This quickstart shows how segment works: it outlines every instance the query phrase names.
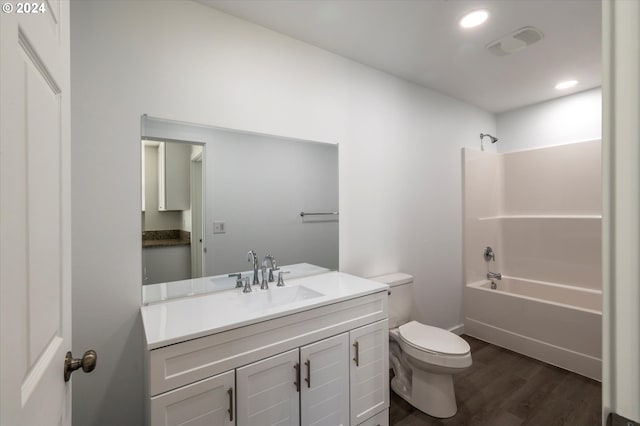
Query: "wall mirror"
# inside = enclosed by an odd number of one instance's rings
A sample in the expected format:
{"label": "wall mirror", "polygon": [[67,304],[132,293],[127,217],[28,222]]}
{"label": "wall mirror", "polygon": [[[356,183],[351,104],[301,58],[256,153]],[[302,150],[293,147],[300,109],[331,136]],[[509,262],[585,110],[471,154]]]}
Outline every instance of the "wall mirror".
{"label": "wall mirror", "polygon": [[143,303],[231,288],[235,286],[234,278],[226,279],[228,274],[249,271],[253,265],[247,261],[247,252],[253,249],[261,261],[266,254],[274,256],[278,265],[299,265],[297,271],[302,274],[308,264],[331,270],[338,270],[338,145],[191,124],[142,116],[142,157]]}

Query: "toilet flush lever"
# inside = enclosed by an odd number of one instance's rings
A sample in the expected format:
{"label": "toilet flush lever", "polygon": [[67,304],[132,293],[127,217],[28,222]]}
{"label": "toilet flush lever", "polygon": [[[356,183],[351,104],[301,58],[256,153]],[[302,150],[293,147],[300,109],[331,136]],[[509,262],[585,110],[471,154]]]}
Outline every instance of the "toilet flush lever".
{"label": "toilet flush lever", "polygon": [[495,253],[492,248],[493,247],[487,246],[486,246],[483,251],[484,260],[487,262],[491,261],[495,261]]}

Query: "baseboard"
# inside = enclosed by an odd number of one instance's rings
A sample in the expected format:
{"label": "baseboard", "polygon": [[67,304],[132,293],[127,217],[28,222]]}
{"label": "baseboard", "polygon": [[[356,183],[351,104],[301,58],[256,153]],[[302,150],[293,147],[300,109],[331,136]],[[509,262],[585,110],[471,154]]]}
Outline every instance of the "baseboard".
{"label": "baseboard", "polygon": [[465,326],[464,324],[460,324],[458,325],[457,325],[448,329],[451,332],[458,335],[461,335],[465,333]]}

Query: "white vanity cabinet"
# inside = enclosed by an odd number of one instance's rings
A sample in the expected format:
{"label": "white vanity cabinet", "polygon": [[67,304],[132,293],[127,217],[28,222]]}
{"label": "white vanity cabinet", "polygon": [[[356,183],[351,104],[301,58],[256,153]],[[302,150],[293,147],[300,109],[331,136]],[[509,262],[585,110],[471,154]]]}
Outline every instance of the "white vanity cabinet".
{"label": "white vanity cabinet", "polygon": [[[284,314],[216,329],[212,334],[190,334],[178,340],[166,335],[177,326],[169,323],[176,318],[180,302],[145,306],[142,310],[148,349],[145,358],[147,372],[148,424],[162,426],[175,424],[208,426],[229,425],[247,426],[288,425],[349,426],[386,424],[383,420],[388,417],[389,398],[388,365],[388,312],[386,287],[374,287],[374,291],[349,298],[330,299],[330,303],[312,305],[308,308],[292,309]],[[208,315],[216,315],[215,311],[200,311],[189,304],[182,312],[200,323]],[[345,273],[327,273],[341,280],[337,285],[358,288]],[[161,324],[161,339],[155,339],[152,328]],[[207,307],[205,295],[192,300]],[[344,287],[338,287],[334,293],[344,295]],[[320,277],[305,281],[309,287]],[[150,314],[158,313],[158,321]]]}

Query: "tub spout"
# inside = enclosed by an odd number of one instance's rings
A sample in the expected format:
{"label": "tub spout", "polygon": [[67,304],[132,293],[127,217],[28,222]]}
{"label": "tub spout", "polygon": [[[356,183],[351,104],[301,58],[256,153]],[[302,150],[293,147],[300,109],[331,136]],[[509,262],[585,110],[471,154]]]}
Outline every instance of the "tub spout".
{"label": "tub spout", "polygon": [[502,274],[489,271],[486,276],[487,276],[487,279],[491,280],[495,279],[500,280],[502,279]]}

